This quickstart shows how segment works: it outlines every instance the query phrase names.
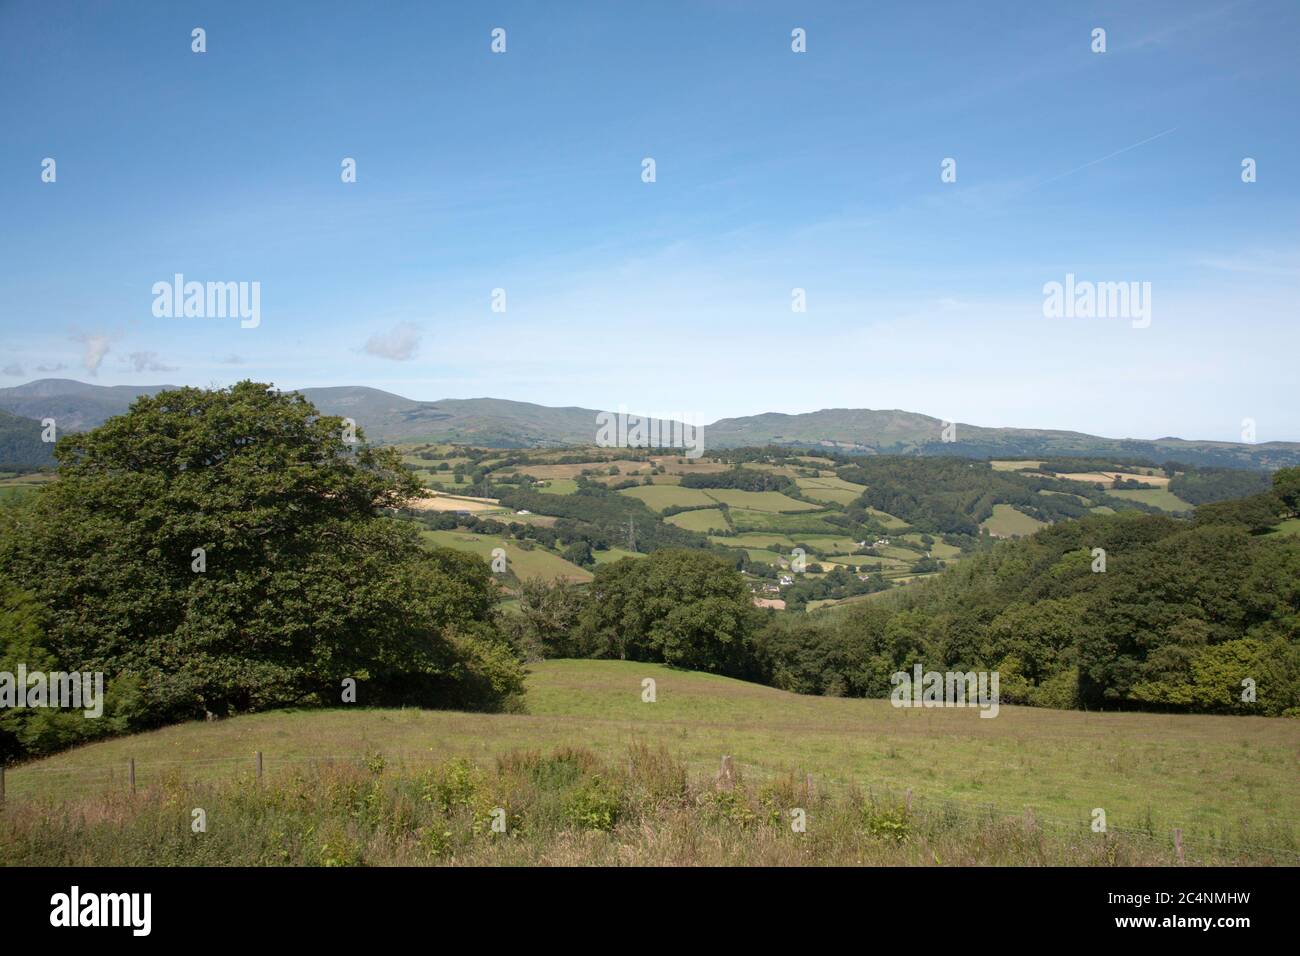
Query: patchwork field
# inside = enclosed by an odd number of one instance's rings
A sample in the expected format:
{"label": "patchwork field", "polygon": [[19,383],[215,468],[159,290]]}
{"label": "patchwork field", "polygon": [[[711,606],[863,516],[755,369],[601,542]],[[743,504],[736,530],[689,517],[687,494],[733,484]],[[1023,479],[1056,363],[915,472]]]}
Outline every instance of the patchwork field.
{"label": "patchwork field", "polygon": [[822,510],[818,505],[797,500],[775,491],[764,491],[760,492],[731,489],[704,489],[705,494],[715,502],[723,503],[734,509],[776,513],[796,513]]}
{"label": "patchwork field", "polygon": [[498,513],[505,514],[508,510],[501,507],[498,501],[490,499],[435,494],[408,502],[407,507],[417,511],[452,512],[465,511],[476,514]]}
{"label": "patchwork field", "polygon": [[988,530],[990,534],[999,537],[1012,537],[1028,535],[1045,526],[1045,523],[1027,515],[1010,505],[998,504],[993,506],[993,515],[982,523],[981,527]]}
{"label": "patchwork field", "polygon": [[727,524],[721,510],[714,508],[688,511],[669,516],[665,520],[669,523],[682,528],[707,534],[714,531],[723,532],[727,531]]}
{"label": "patchwork field", "polygon": [[796,484],[807,497],[814,500],[847,505],[860,496],[866,490],[865,486],[842,480],[836,476],[812,478],[796,478]]}
{"label": "patchwork field", "polygon": [[[710,544],[743,551],[756,565],[753,581],[773,582],[769,567],[788,571],[791,550],[802,545],[814,567],[855,572],[856,582],[838,574],[823,587],[817,570],[780,587],[789,612],[798,613],[810,605],[831,607],[870,584],[863,575],[878,572],[890,583],[903,584],[941,571],[981,547],[974,537],[958,529],[924,535],[898,516],[868,506],[865,521],[857,507],[872,480],[872,468],[813,454],[791,457],[763,452],[740,457],[692,460],[676,455],[637,456],[636,451],[595,448],[519,449],[508,452],[412,446],[405,457],[426,481],[454,481],[453,472],[438,469],[444,461],[472,476],[481,494],[533,496],[527,507],[533,514],[518,514],[488,498],[474,502],[465,494],[436,497],[422,507],[435,511],[472,511],[473,517],[557,529],[559,533],[535,535],[532,554],[520,568],[552,579],[587,580],[595,566],[607,563],[624,552],[601,550],[610,541],[626,542],[635,525],[642,545],[658,536],[645,527],[657,521],[706,538]],[[1105,486],[1102,493],[1182,515],[1193,507],[1168,491],[1169,478],[1160,468],[1128,465],[1113,471],[1094,460],[1065,476],[1038,472],[1044,461],[1005,459],[989,463],[1002,476],[985,482],[998,495],[1029,490],[1041,496],[1041,518],[1000,500],[981,527],[997,538],[1025,537],[1046,526],[1043,516],[1071,517],[1079,504],[1097,514],[1114,514],[1114,508],[1093,503],[1101,499],[1061,480],[1055,487],[1038,487],[1061,478]],[[742,466],[751,480],[756,473],[790,478],[797,492],[682,487],[683,475],[718,473]],[[624,498],[638,500],[658,516],[652,519],[635,508],[615,524],[594,493],[590,504],[549,507],[535,496],[573,497],[582,486],[603,485]],[[937,528],[925,515],[925,497],[954,476],[899,465],[916,486],[917,504],[898,506],[925,528]],[[561,557],[578,535],[587,537],[595,563],[580,569]],[[499,543],[495,529],[464,520],[461,532],[484,531],[494,544],[475,542],[476,553],[486,554]],[[501,476],[523,474],[540,479],[533,485],[500,482]],[[1141,481],[1145,487],[1114,490],[1116,477]],[[604,513],[602,531],[593,534],[588,517]],[[875,555],[855,555],[864,539]],[[890,544],[875,545],[881,536],[890,538]]]}
{"label": "patchwork field", "polygon": [[592,574],[553,553],[540,548],[525,550],[516,542],[506,539],[457,531],[426,530],[421,532],[422,539],[431,547],[446,547],[470,551],[490,561],[495,548],[505,548],[508,570],[521,580],[537,577],[552,581],[561,579],[582,583],[590,581]]}
{"label": "patchwork field", "polygon": [[577,484],[575,480],[566,478],[557,478],[547,480],[538,490],[544,493],[562,495],[566,495],[574,493],[577,489]]}
{"label": "patchwork field", "polygon": [[711,497],[702,489],[683,488],[672,485],[651,485],[625,489],[618,493],[640,500],[653,509],[661,511],[671,507],[687,507],[708,506],[716,504],[717,500]]}
{"label": "patchwork field", "polygon": [[838,529],[833,525],[813,513],[798,515],[777,514],[772,512],[743,509],[731,509],[730,516],[737,532],[744,533],[748,532],[771,533],[795,536],[805,536],[809,534],[834,534]]}
{"label": "patchwork field", "polygon": [[579,463],[549,464],[529,464],[502,469],[502,474],[525,474],[538,479],[572,479],[588,470],[606,471],[611,467],[617,467],[620,473],[648,468],[646,462],[631,460],[623,458],[615,458],[607,460],[595,460]]}
{"label": "patchwork field", "polygon": [[1102,483],[1108,487],[1117,479],[1137,481],[1154,488],[1162,488],[1168,485],[1171,479],[1163,474],[1156,475],[1137,471],[1114,471],[1112,472],[1083,472],[1063,474],[1059,477],[1069,480],[1092,483]]}
{"label": "patchwork field", "polygon": [[1148,490],[1144,489],[1135,489],[1107,490],[1107,494],[1115,497],[1147,504],[1171,512],[1184,512],[1193,510],[1193,506],[1179,498],[1164,488],[1153,488]]}
{"label": "patchwork field", "polygon": [[871,507],[866,509],[869,514],[883,524],[887,529],[892,530],[907,528],[908,526],[907,522],[901,519],[887,513]]}
{"label": "patchwork field", "polygon": [[643,558],[647,556],[639,552],[634,552],[621,548],[612,548],[604,550],[597,550],[593,552],[593,557],[597,565],[615,562],[623,558]]}

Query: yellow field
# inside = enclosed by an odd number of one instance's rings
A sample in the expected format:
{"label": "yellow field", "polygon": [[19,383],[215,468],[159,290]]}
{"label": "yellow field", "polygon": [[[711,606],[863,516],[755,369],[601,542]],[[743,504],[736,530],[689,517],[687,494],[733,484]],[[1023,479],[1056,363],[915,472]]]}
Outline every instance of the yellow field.
{"label": "yellow field", "polygon": [[1132,480],[1140,482],[1154,488],[1163,488],[1167,486],[1171,479],[1163,475],[1152,475],[1129,472],[1079,472],[1059,475],[1061,478],[1081,482],[1111,484],[1118,478],[1125,480]]}
{"label": "yellow field", "polygon": [[413,500],[406,505],[413,510],[443,512],[467,511],[477,513],[503,510],[497,499],[463,497],[440,494],[436,494]]}

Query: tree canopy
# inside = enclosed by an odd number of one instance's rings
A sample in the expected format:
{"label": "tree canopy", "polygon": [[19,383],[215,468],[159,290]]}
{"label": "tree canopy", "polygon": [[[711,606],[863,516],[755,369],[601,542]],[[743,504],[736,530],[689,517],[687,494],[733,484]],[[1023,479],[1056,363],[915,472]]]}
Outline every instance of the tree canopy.
{"label": "tree canopy", "polygon": [[343,679],[357,680],[359,702],[498,707],[521,687],[520,669],[491,624],[497,592],[486,566],[472,555],[422,550],[416,530],[383,515],[420,489],[393,450],[372,448],[340,418],[322,416],[302,397],[247,380],[222,391],[185,388],[138,399],[128,413],[58,442],[59,480],[44,488],[28,508],[7,509],[0,527],[0,577],[32,594],[43,612],[43,650],[64,670],[103,671],[109,684],[126,681],[137,687],[143,722],[153,723],[294,704],[339,703]]}

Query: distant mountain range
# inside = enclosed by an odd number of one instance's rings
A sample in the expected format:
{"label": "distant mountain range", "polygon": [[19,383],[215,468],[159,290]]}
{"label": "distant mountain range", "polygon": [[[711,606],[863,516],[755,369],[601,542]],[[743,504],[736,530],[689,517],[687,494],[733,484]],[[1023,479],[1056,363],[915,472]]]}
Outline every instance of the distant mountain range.
{"label": "distant mountain range", "polygon": [[[803,414],[770,413],[720,420],[703,427],[704,448],[777,445],[835,450],[850,454],[899,454],[1025,457],[1086,456],[1175,460],[1189,465],[1269,469],[1300,464],[1300,442],[1249,444],[1164,438],[1153,440],[1112,439],[1067,431],[987,427],[957,423],[943,441],[945,422],[931,416],[899,410],[829,409]],[[589,445],[595,442],[598,410],[575,407],[554,407],[490,398],[418,401],[369,387],[341,386],[300,390],[322,413],[355,419],[369,440],[382,443],[433,441],[507,448]],[[9,447],[48,461],[48,446],[33,450],[27,437],[39,434],[39,419],[53,417],[61,430],[85,430],[126,411],[136,397],[176,386],[101,386],[64,379],[44,379],[0,390],[0,410],[10,414],[0,419],[0,452]],[[21,464],[0,455],[0,464]]]}

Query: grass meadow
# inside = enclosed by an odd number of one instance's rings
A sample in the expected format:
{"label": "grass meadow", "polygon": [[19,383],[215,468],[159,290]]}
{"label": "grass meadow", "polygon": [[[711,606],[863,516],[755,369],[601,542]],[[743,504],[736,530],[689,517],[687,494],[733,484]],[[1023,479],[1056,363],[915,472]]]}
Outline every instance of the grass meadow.
{"label": "grass meadow", "polygon": [[1002,537],[1009,537],[1030,535],[1047,524],[1032,517],[1007,504],[994,504],[993,515],[981,523],[981,527],[988,530],[991,534]]}
{"label": "grass meadow", "polygon": [[[650,863],[1133,864],[1174,862],[1173,829],[1181,829],[1187,863],[1295,864],[1300,858],[1300,794],[1294,786],[1300,722],[1260,718],[1076,712],[1004,706],[992,720],[971,709],[896,710],[888,701],[805,697],[722,677],[627,661],[551,661],[532,666],[523,712],[500,714],[367,709],[275,712],[179,726],[87,746],[8,771],[8,799],[0,824],[0,856],[12,863],[308,863]],[[506,834],[491,832],[491,811],[501,806],[511,821]],[[723,754],[731,757],[738,784],[716,781]],[[207,810],[208,833],[191,833],[192,808]],[[807,812],[806,833],[790,828],[796,807]],[[1106,812],[1107,833],[1089,829],[1097,808]],[[642,701],[644,679],[655,680],[656,701]],[[254,779],[256,751],[264,752],[264,780]],[[131,796],[126,773],[135,760],[137,793]]]}
{"label": "grass meadow", "polygon": [[502,548],[506,551],[507,567],[522,581],[536,576],[551,581],[560,579],[586,583],[592,579],[592,573],[572,563],[551,552],[538,547],[528,550],[520,547],[518,542],[511,539],[460,531],[422,530],[421,537],[428,547],[446,547],[470,551],[490,561],[494,549]]}

